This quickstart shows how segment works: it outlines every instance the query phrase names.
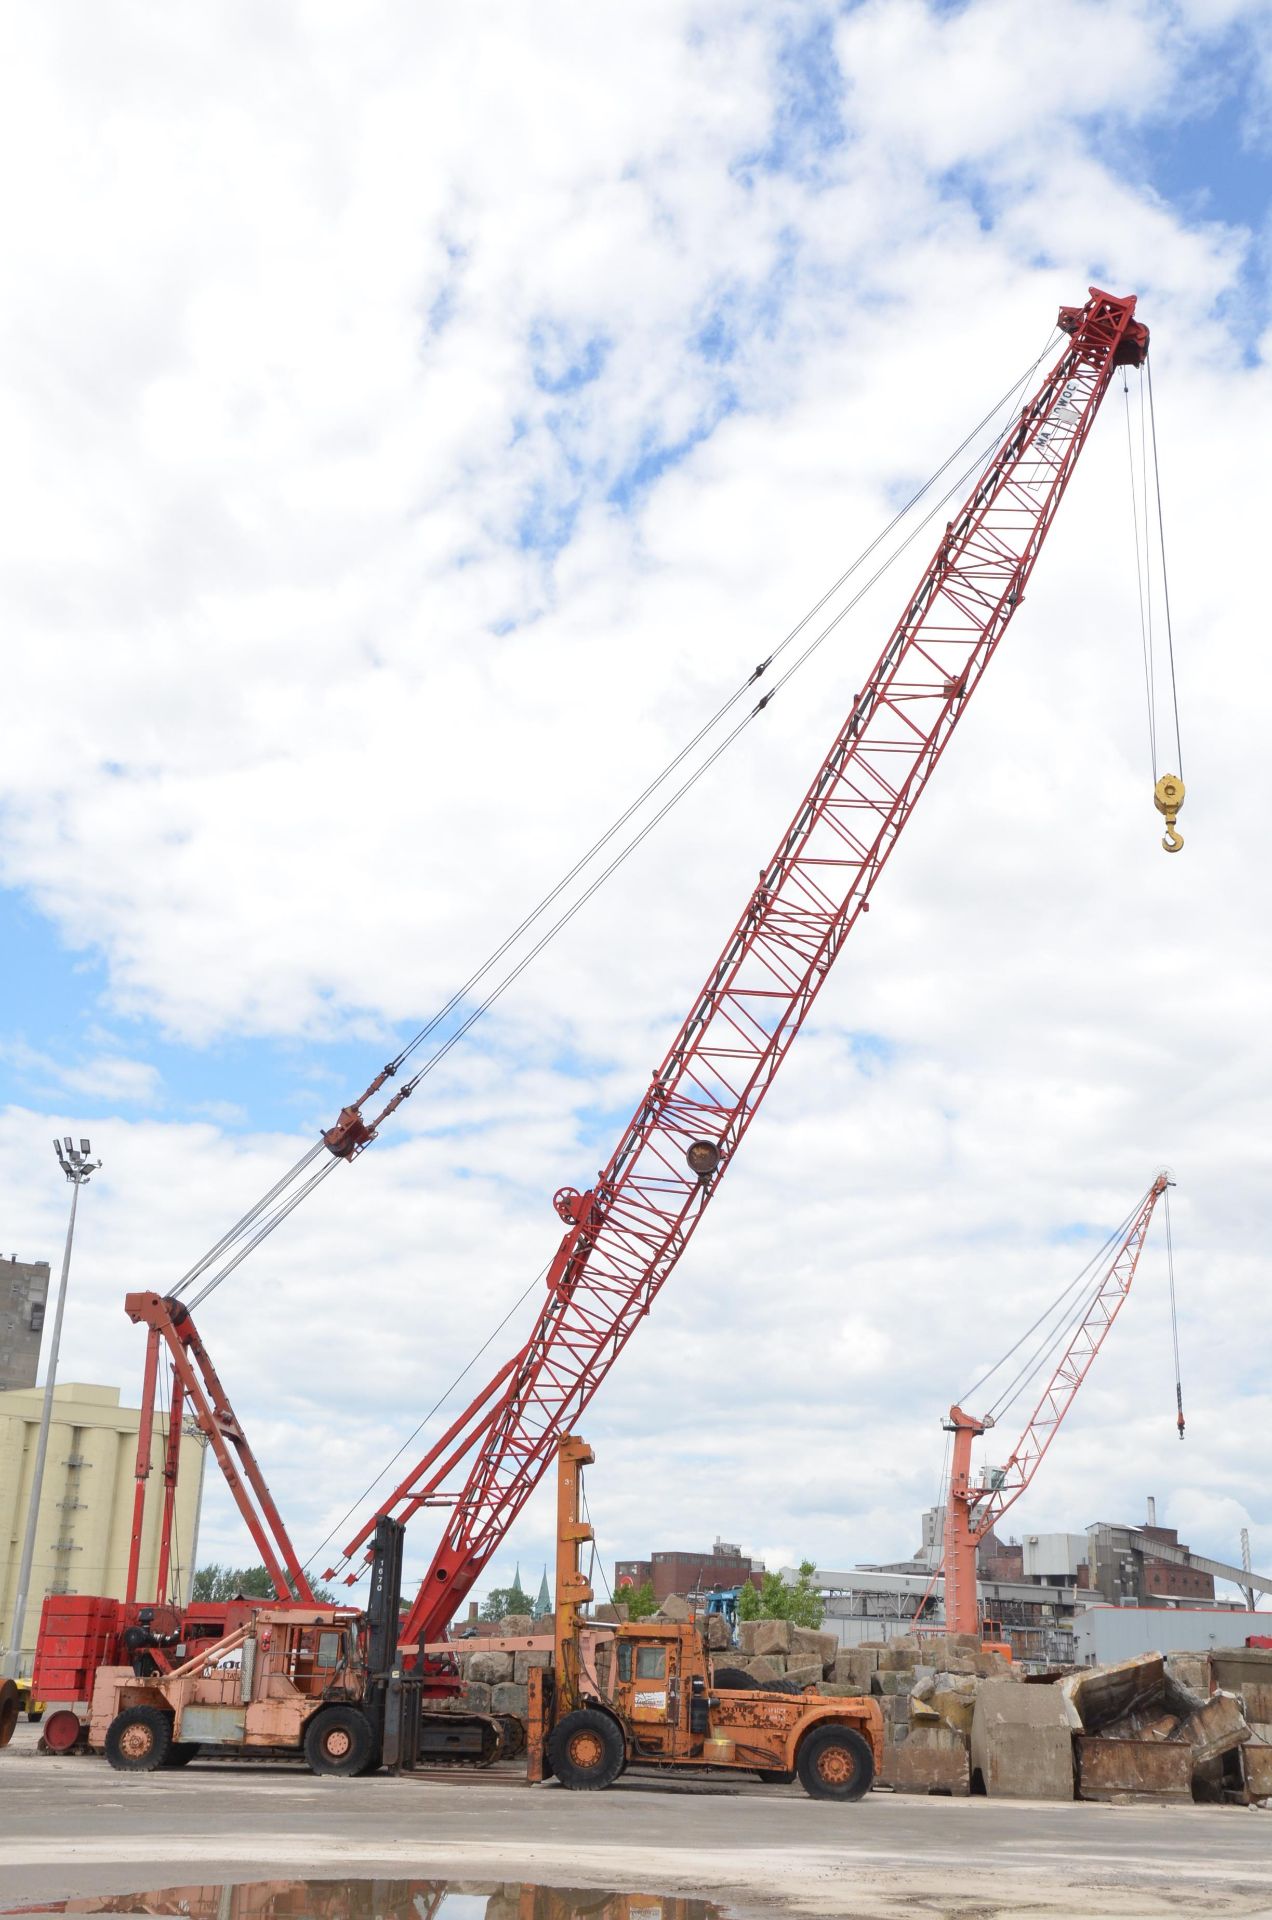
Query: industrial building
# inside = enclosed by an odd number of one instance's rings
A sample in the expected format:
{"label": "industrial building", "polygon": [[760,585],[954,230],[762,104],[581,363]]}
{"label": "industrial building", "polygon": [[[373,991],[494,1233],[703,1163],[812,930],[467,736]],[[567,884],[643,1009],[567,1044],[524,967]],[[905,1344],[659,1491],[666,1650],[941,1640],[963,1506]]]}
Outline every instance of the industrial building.
{"label": "industrial building", "polygon": [[[30,1673],[44,1595],[50,1593],[124,1596],[134,1500],[139,1408],[121,1406],[119,1388],[69,1383],[55,1388],[30,1590],[21,1651],[21,1671]],[[31,1479],[43,1394],[31,1386],[0,1393],[0,1645],[7,1646],[31,1490]],[[174,1520],[174,1556],[180,1563],[182,1589],[192,1580],[204,1457],[202,1436],[186,1432],[181,1440],[181,1469]],[[158,1560],[161,1502],[151,1500],[143,1529],[140,1593],[153,1592]],[[160,1484],[167,1437],[166,1419],[157,1415],[151,1467]]]}
{"label": "industrial building", "polygon": [[0,1393],[31,1387],[36,1381],[51,1269],[47,1262],[24,1262],[11,1255],[7,1260],[0,1259]]}
{"label": "industrial building", "polygon": [[737,1587],[749,1581],[758,1587],[764,1572],[763,1564],[743,1555],[740,1546],[717,1537],[710,1550],[665,1550],[652,1553],[647,1559],[627,1560],[615,1562],[613,1590],[617,1598],[626,1590],[652,1583],[655,1601],[660,1604],[671,1594],[689,1595],[703,1594],[717,1588]]}

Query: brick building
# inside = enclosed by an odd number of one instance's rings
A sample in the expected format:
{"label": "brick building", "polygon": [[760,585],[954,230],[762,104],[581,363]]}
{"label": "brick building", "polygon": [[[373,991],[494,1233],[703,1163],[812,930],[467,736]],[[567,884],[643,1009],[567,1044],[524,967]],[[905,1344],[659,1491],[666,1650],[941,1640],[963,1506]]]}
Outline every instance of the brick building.
{"label": "brick building", "polygon": [[672,1593],[683,1595],[704,1594],[717,1587],[734,1587],[749,1581],[759,1587],[764,1571],[763,1565],[742,1554],[740,1547],[717,1538],[710,1550],[666,1550],[653,1553],[646,1559],[615,1562],[614,1591],[616,1599],[621,1598],[621,1591],[652,1582],[655,1601],[660,1604]]}

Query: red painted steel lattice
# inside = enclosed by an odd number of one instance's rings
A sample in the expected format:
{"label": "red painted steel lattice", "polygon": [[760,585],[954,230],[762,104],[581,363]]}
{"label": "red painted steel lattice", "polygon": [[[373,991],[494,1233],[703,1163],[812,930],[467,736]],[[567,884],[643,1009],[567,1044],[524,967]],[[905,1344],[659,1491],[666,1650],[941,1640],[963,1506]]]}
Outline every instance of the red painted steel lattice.
{"label": "red painted steel lattice", "polygon": [[[557,1440],[587,1405],[681,1256],[957,725],[1017,606],[1116,365],[1143,362],[1148,330],[1133,319],[1135,302],[1094,291],[1085,307],[1061,310],[1060,325],[1071,339],[1007,434],[947,530],[622,1138],[591,1190],[557,1194],[557,1210],[569,1224],[549,1273],[547,1297],[529,1340],[381,1506],[403,1520],[438,1497],[446,1479],[471,1454],[473,1459],[402,1637],[408,1642],[437,1640],[552,1459]],[[715,1148],[701,1176],[685,1160],[695,1141]],[[374,1517],[346,1550],[353,1554],[370,1538]]]}

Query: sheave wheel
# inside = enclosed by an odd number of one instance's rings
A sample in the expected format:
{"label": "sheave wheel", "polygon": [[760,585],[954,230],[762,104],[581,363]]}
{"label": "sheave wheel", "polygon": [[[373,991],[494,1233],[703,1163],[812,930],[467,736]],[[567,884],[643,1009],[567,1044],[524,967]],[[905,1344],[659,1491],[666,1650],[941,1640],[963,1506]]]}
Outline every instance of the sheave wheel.
{"label": "sheave wheel", "polygon": [[134,1706],[124,1710],[116,1716],[107,1730],[104,1743],[106,1757],[112,1768],[122,1771],[154,1771],[166,1765],[172,1744],[172,1716],[152,1706]]}
{"label": "sheave wheel", "polygon": [[304,1739],[305,1758],[312,1772],[321,1775],[356,1775],[367,1769],[373,1757],[374,1739],[370,1723],[356,1707],[338,1704],[321,1709],[307,1724]]}
{"label": "sheave wheel", "polygon": [[548,1742],[548,1755],[554,1773],[564,1787],[575,1790],[596,1790],[610,1787],[624,1770],[625,1752],[622,1733],[608,1715],[593,1709],[580,1709],[566,1714],[553,1730]]}
{"label": "sheave wheel", "polygon": [[21,1711],[19,1693],[15,1683],[11,1678],[0,1681],[0,1748],[7,1746],[11,1739]]}
{"label": "sheave wheel", "polygon": [[811,1797],[847,1801],[860,1799],[870,1788],[874,1775],[873,1753],[868,1741],[854,1729],[836,1724],[813,1729],[804,1740],[797,1756],[797,1770],[800,1783]]}
{"label": "sheave wheel", "polygon": [[775,1785],[787,1785],[792,1783],[796,1777],[794,1770],[774,1769],[758,1769],[758,1776],[763,1783]]}

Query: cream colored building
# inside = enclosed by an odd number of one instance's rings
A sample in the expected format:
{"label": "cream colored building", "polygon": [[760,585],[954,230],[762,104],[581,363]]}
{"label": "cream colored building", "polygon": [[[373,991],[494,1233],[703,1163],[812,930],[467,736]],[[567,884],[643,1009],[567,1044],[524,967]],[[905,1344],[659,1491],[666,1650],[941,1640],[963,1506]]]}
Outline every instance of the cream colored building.
{"label": "cream colored building", "polygon": [[[23,1636],[21,1671],[29,1674],[45,1593],[124,1595],[131,1533],[140,1414],[138,1408],[121,1406],[119,1388],[69,1383],[55,1388],[31,1580]],[[0,1392],[0,1647],[7,1647],[29,1505],[32,1472],[43,1398],[42,1388]],[[178,1580],[181,1598],[189,1595],[205,1451],[200,1436],[186,1433],[183,1437],[172,1548],[177,1569],[169,1574],[170,1593]],[[138,1594],[153,1599],[163,1492],[162,1471],[167,1432],[166,1418],[156,1413]]]}

